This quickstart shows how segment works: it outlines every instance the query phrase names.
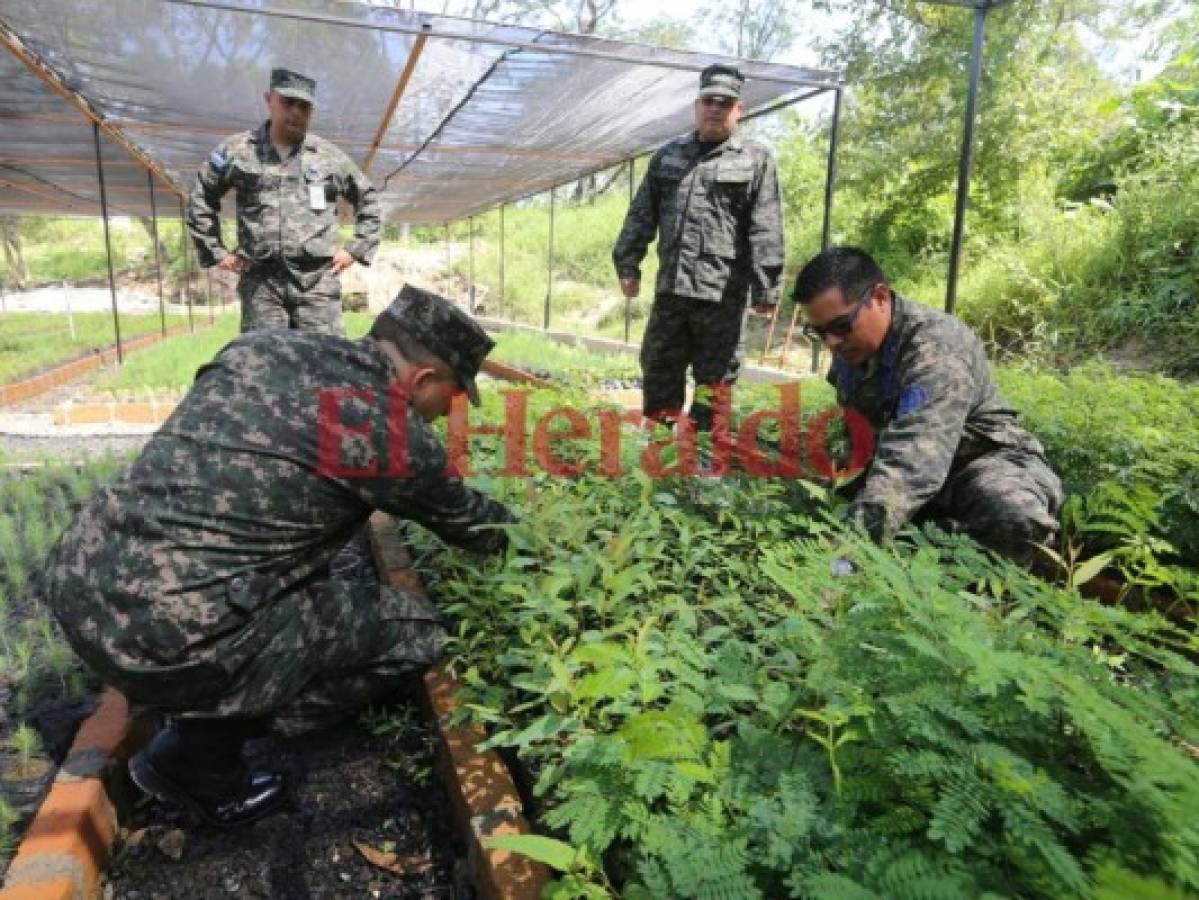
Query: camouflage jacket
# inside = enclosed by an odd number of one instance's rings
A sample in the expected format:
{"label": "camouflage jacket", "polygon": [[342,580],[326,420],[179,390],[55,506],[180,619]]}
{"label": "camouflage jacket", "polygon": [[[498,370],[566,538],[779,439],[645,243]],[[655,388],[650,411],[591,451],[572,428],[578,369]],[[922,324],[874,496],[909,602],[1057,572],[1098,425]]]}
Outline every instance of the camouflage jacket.
{"label": "camouflage jacket", "polygon": [[257,129],[237,134],[222,142],[200,168],[189,199],[186,222],[202,266],[216,265],[228,252],[222,243],[219,218],[221,199],[231,188],[236,191],[238,246],[235,252],[255,265],[287,274],[303,288],[311,287],[311,275],[327,266],[338,249],[338,200],[345,199],[356,212],[354,239],[344,248],[360,263],[369,264],[377,248],[382,227],[377,193],[360,170],[338,147],[312,133],[283,161],[269,139],[269,121]]}
{"label": "camouflage jacket", "polygon": [[748,294],[754,305],[776,305],[784,261],[784,237],[782,207],[774,159],[767,148],[736,135],[705,153],[695,133],[665,145],[655,153],[631,205],[612,254],[619,278],[640,277],[640,264],[657,232],[659,266],[655,293],[718,302],[726,298],[742,303]]}
{"label": "camouflage jacket", "polygon": [[1018,424],[1016,413],[1001,396],[990,375],[989,363],[981,340],[957,318],[893,294],[892,324],[881,350],[865,366],[854,367],[835,357],[828,379],[836,389],[839,405],[861,412],[875,430],[876,452],[863,477],[848,514],[864,524],[877,537],[890,537],[941,490],[948,477],[969,462],[1000,447],[1043,455],[1041,444]]}
{"label": "camouflage jacket", "polygon": [[[127,472],[84,506],[60,540],[47,567],[44,593],[76,651],[96,670],[130,678],[152,668],[159,677],[177,668],[181,679],[210,663],[235,667],[241,660],[229,651],[258,611],[287,593],[328,576],[328,563],[377,509],[424,525],[452,544],[483,552],[498,552],[507,545],[503,529],[473,527],[513,520],[506,508],[446,474],[447,455],[431,429],[413,411],[403,431],[404,413],[389,409],[389,386],[395,377],[393,366],[375,342],[300,331],[263,331],[239,336],[199,372],[195,384]],[[388,474],[402,465],[406,446],[406,474]]]}

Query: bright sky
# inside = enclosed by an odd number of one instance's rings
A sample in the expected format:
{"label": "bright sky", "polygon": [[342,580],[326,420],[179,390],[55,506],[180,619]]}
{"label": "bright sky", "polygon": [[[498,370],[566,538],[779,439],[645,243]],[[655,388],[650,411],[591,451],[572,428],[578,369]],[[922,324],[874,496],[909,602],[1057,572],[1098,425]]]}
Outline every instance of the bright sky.
{"label": "bright sky", "polygon": [[[842,14],[803,9],[801,35],[793,49],[771,61],[814,67],[819,65],[819,61],[810,46],[810,38],[828,36],[846,17]],[[644,24],[656,18],[667,17],[693,22],[701,12],[712,4],[700,0],[658,0],[654,3],[629,3],[622,5],[622,19],[630,25]],[[695,49],[719,51],[714,35],[710,44]]]}
{"label": "bright sky", "polygon": [[[1103,69],[1111,76],[1124,83],[1151,78],[1160,71],[1162,65],[1146,58],[1146,54],[1155,40],[1160,29],[1150,28],[1126,39],[1114,42],[1105,40],[1096,35],[1084,33],[1083,38],[1096,54]],[[838,12],[831,13],[812,9],[803,4],[798,38],[793,48],[772,60],[781,63],[818,67],[819,61],[812,47],[813,40],[832,34],[847,18],[846,14]],[[622,22],[629,26],[641,25],[665,17],[693,22],[712,4],[711,0],[652,0],[648,2],[621,0],[617,8]],[[448,0],[400,0],[400,5],[440,12],[446,9]],[[698,44],[694,49],[720,51],[714,34],[705,41],[703,33],[697,30],[695,37]],[[998,10],[991,15],[1018,15],[1019,3],[1035,3],[1039,0],[1018,0],[1013,6]],[[969,9],[960,9],[960,13],[965,19],[973,14]],[[1158,23],[1163,27],[1172,16]]]}

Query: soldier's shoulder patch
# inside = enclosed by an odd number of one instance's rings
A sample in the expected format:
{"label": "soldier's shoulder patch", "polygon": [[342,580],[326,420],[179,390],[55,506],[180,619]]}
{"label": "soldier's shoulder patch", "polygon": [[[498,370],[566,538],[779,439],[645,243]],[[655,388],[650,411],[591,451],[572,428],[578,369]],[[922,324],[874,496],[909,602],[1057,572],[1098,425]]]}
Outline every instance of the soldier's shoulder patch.
{"label": "soldier's shoulder patch", "polygon": [[229,162],[229,157],[220,147],[212,152],[209,158],[209,162],[214,169],[221,171],[225,169]]}
{"label": "soldier's shoulder patch", "polygon": [[931,398],[929,393],[922,384],[913,384],[904,388],[900,393],[897,414],[897,418],[902,419],[920,409],[928,403]]}

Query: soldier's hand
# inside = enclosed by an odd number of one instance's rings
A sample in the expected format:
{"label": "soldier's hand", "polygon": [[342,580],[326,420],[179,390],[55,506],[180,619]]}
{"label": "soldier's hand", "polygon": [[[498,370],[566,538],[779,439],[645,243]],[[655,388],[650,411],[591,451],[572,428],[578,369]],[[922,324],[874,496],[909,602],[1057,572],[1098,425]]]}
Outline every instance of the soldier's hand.
{"label": "soldier's hand", "polygon": [[620,285],[623,295],[627,298],[631,299],[637,297],[640,292],[640,279],[631,277],[620,278]]}
{"label": "soldier's hand", "polygon": [[331,266],[331,272],[336,275],[340,273],[351,266],[355,261],[352,255],[344,249],[339,249],[334,255]]}
{"label": "soldier's hand", "polygon": [[250,267],[249,263],[241,257],[233,253],[229,253],[221,259],[217,266],[221,270],[241,275],[246,272]]}

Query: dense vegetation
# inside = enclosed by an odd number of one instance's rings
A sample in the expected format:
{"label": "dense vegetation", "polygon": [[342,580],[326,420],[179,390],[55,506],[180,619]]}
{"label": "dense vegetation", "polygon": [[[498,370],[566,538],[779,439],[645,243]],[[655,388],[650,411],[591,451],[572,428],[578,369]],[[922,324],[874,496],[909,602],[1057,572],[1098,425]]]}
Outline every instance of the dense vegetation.
{"label": "dense vegetation", "polygon": [[[76,697],[85,687],[86,676],[33,587],[45,556],[77,506],[124,467],[125,459],[103,458],[80,468],[53,464],[29,473],[0,471],[0,702],[5,708],[0,719],[0,735],[28,764],[30,756],[37,755],[36,733],[27,727],[8,728],[10,712],[16,724],[38,700]],[[0,795],[0,872],[17,837],[11,830],[18,820],[16,813]],[[0,777],[12,777],[12,773],[0,771]]]}
{"label": "dense vegetation", "polygon": [[[1070,585],[1090,575],[1074,570],[1060,588],[988,556],[967,540],[924,531],[881,550],[832,526],[824,489],[779,480],[731,479],[697,485],[681,479],[650,480],[636,466],[646,441],[630,435],[624,449],[630,477],[484,483],[506,494],[522,514],[507,559],[485,565],[458,553],[423,555],[441,601],[458,621],[451,653],[468,689],[467,715],[490,725],[493,745],[516,751],[536,782],[544,838],[507,842],[561,869],[557,896],[738,897],[1184,896],[1199,887],[1194,819],[1199,686],[1195,636],[1155,615],[1084,602]],[[1078,484],[1119,464],[1119,452],[1082,458],[1068,479]],[[1173,448],[1141,445],[1144,465],[1169,457]],[[845,555],[857,570],[839,578],[830,564]],[[595,442],[575,441],[575,454],[595,459]],[[499,418],[499,400],[490,399],[487,414]],[[543,408],[573,398],[544,396]],[[476,467],[488,471],[485,447]]]}
{"label": "dense vegetation", "polygon": [[[51,366],[115,344],[115,329],[112,314],[107,312],[77,313],[73,315],[17,312],[0,313],[0,384],[14,381]],[[141,335],[158,333],[163,322],[159,314],[135,315],[123,314],[120,318],[122,340],[127,340]],[[166,326],[170,328],[187,322],[186,317],[171,315],[166,317]]]}
{"label": "dense vegetation", "polygon": [[[492,744],[518,756],[537,788],[539,836],[512,844],[560,870],[555,896],[706,897],[1181,897],[1199,894],[1199,677],[1194,617],[1199,607],[1199,390],[1185,382],[1199,371],[1199,10],[1164,0],[1048,0],[1006,7],[990,15],[978,150],[958,310],[996,350],[1000,385],[1042,442],[1069,492],[1053,584],[991,557],[964,538],[917,530],[881,550],[834,525],[836,503],[824,485],[778,479],[649,480],[637,464],[649,436],[625,432],[626,478],[501,479],[484,440],[476,449],[477,482],[506,498],[521,514],[507,558],[482,565],[412,532],[444,607],[458,620],[450,654],[467,687],[467,714],[492,728]],[[971,22],[966,10],[900,0],[844,5],[845,27],[822,47],[823,62],[848,74],[834,239],[870,248],[903,292],[939,306],[944,289]],[[0,674],[22,708],[46,690],[74,691],[80,677],[50,623],[23,590],[70,506],[110,475],[114,465],[0,481]],[[625,318],[608,257],[627,205],[628,180],[618,173],[606,191],[558,191],[551,321],[558,327],[621,336]],[[547,289],[548,208],[540,197],[506,209],[504,285],[500,284],[498,212],[474,220],[475,270],[482,310],[541,325]],[[786,114],[750,127],[776,148],[786,203],[790,273],[818,248],[827,122]],[[118,394],[181,390],[235,329],[230,319],[206,334],[144,352],[101,386]],[[23,227],[34,279],[86,278],[104,271],[95,223],[30,219]],[[1169,11],[1157,50],[1163,69],[1132,86],[1115,80],[1082,34],[1147,28]],[[586,386],[636,375],[636,367],[507,336],[495,354]],[[1119,576],[1125,591],[1108,606],[1081,599],[1077,587],[1100,573]],[[118,257],[144,267],[148,243],[136,224],[117,230]],[[629,305],[634,339],[643,328],[654,271],[651,250],[643,296]],[[591,401],[572,389],[534,395],[533,410]],[[826,386],[804,386],[806,415],[832,402]],[[742,410],[771,401],[768,390],[740,390]],[[498,421],[502,402],[489,390],[483,416]],[[569,451],[595,461],[594,439]],[[466,223],[453,223],[450,239],[467,244]],[[451,269],[464,280],[470,263],[460,252]],[[442,241],[442,228],[415,237]]]}

